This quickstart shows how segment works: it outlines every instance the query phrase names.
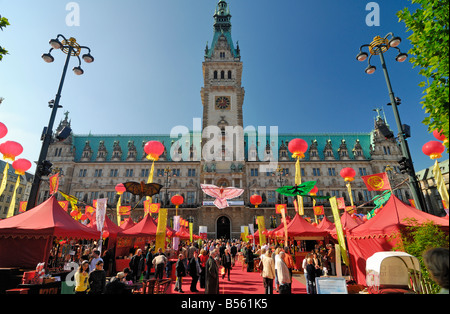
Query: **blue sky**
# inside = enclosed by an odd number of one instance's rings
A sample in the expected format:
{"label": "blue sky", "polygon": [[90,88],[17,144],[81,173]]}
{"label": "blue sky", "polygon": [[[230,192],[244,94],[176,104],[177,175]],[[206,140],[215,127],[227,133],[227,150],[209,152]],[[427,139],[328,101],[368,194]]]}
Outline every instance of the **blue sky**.
{"label": "blue sky", "polygon": [[[60,51],[52,52],[56,62],[47,65],[40,56],[49,50],[48,40],[59,34],[76,38],[79,44],[90,47],[95,60],[92,64],[81,63],[86,74],[78,77],[68,70],[56,122],[63,120],[63,111],[69,111],[74,134],[166,134],[175,126],[184,125],[192,129],[192,118],[202,118],[200,91],[203,84],[202,63],[206,41],[211,42],[213,33],[213,15],[217,0],[89,0],[74,1],[80,7],[80,26],[68,26],[65,18],[72,12],[65,7],[71,1],[55,0],[0,0],[0,15],[8,18],[11,24],[0,33],[0,44],[11,52],[0,63],[0,97],[6,98],[0,106],[0,121],[7,125],[10,133],[0,141],[15,140],[24,145],[24,152],[20,157],[36,161],[41,147],[40,136],[50,117],[49,101],[55,97],[66,56]],[[363,71],[368,63],[358,63],[355,58],[361,45],[368,43],[377,35],[383,36],[390,32],[403,38],[400,48],[407,53],[410,47],[404,23],[399,21],[395,14],[411,2],[400,0],[375,1],[380,7],[380,26],[367,26],[366,21],[368,1],[357,0],[321,1],[287,0],[229,0],[233,41],[239,41],[243,71],[242,82],[246,92],[244,102],[244,124],[256,126],[278,126],[279,133],[318,133],[369,132],[373,129],[374,108],[383,108],[395,135],[397,130],[391,107],[385,106],[390,100],[378,56],[372,61],[378,72],[370,76]],[[422,78],[409,62],[399,63],[395,61],[396,51],[389,51],[385,56],[394,92],[403,101],[399,108],[402,122],[411,126],[410,148],[417,171],[433,164],[421,151],[422,144],[435,139],[421,122],[425,116],[421,107],[422,89],[418,85]],[[76,58],[72,58],[69,69],[79,64]]]}

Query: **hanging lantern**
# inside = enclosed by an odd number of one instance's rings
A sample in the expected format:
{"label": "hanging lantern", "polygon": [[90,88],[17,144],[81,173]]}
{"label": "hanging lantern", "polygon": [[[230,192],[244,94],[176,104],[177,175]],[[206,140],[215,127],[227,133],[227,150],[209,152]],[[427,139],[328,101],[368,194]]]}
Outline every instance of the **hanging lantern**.
{"label": "hanging lantern", "polygon": [[0,123],[0,139],[4,137],[5,137],[8,132],[8,130],[6,126],[6,125],[1,122]]}
{"label": "hanging lantern", "polygon": [[314,186],[313,189],[310,190],[309,194],[315,196],[313,195],[317,195],[318,190],[317,186]]}
{"label": "hanging lantern", "polygon": [[24,175],[26,171],[30,169],[32,165],[31,162],[25,159],[16,159],[12,164],[12,165],[15,170],[15,174],[22,175]]}
{"label": "hanging lantern", "polygon": [[345,168],[343,168],[340,172],[341,177],[343,177],[346,182],[350,182],[354,181],[354,177],[356,174],[355,170],[353,168],[347,167]]}
{"label": "hanging lantern", "polygon": [[[437,139],[444,142],[444,143],[448,142],[448,140],[445,135],[444,136],[442,129],[441,131],[435,130],[433,132],[433,136]],[[0,137],[1,139],[1,135],[0,133]],[[1,130],[1,126],[0,128]]]}
{"label": "hanging lantern", "polygon": [[174,204],[176,207],[177,208],[181,205],[183,204],[184,200],[184,198],[180,195],[177,194],[177,195],[172,196],[171,200],[172,204]]}
{"label": "hanging lantern", "polygon": [[144,150],[147,154],[147,159],[151,160],[152,161],[157,161],[159,158],[162,153],[163,155],[164,149],[164,145],[158,141],[150,141],[146,143],[144,147]]}
{"label": "hanging lantern", "polygon": [[3,159],[5,160],[14,161],[16,157],[22,153],[23,149],[22,145],[16,142],[12,141],[7,141],[1,144],[0,145],[0,151],[3,155]]}
{"label": "hanging lantern", "polygon": [[262,197],[259,195],[255,194],[251,196],[250,199],[251,204],[255,206],[255,208],[258,208],[258,204],[259,206],[262,202]]}
{"label": "hanging lantern", "polygon": [[437,159],[442,157],[442,153],[444,152],[445,148],[445,147],[441,142],[435,141],[429,141],[423,145],[422,150],[424,154],[429,156],[432,160]]}
{"label": "hanging lantern", "polygon": [[118,195],[122,195],[125,191],[126,193],[126,189],[125,186],[121,183],[120,183],[116,185],[115,188],[116,191]]}
{"label": "hanging lantern", "polygon": [[102,233],[102,238],[105,239],[109,237],[109,232],[106,230],[105,229]]}
{"label": "hanging lantern", "polygon": [[167,230],[166,232],[166,236],[170,238],[171,236],[172,238],[173,232],[171,230]]}
{"label": "hanging lantern", "polygon": [[289,140],[288,146],[288,150],[294,155],[291,157],[296,158],[304,158],[304,154],[307,150],[308,149],[308,145],[306,141],[302,139],[298,138],[290,141]]}

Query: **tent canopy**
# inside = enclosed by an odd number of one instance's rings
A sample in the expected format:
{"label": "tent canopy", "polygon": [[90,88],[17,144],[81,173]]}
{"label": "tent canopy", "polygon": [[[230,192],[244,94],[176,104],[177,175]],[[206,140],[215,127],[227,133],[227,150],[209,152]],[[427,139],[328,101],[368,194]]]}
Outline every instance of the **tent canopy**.
{"label": "tent canopy", "polygon": [[[344,230],[344,232],[346,232],[354,228],[358,227],[361,223],[352,218],[350,214],[348,212],[344,211],[340,218],[342,227]],[[335,224],[332,225],[332,226],[327,229],[324,230],[326,230],[331,234],[337,234]]]}
{"label": "tent canopy", "polygon": [[366,285],[366,260],[377,252],[390,251],[397,245],[399,240],[392,237],[408,225],[408,219],[414,219],[419,223],[432,222],[440,226],[448,232],[449,220],[426,213],[404,203],[394,195],[393,194],[384,206],[374,217],[355,228],[348,230],[347,235],[347,241],[349,249],[350,260],[353,274],[358,284]]}
{"label": "tent canopy", "polygon": [[[297,213],[290,223],[287,225],[287,229],[288,237],[298,237],[305,236],[303,237],[325,236],[328,234],[326,230],[321,230],[314,226],[309,223]],[[282,228],[277,231],[273,232],[276,236],[280,237],[284,236],[284,228]]]}
{"label": "tent canopy", "polygon": [[0,221],[0,237],[44,237],[49,236],[88,239],[99,239],[100,233],[74,220],[59,204],[55,196],[51,196],[48,200],[26,212]]}
{"label": "tent canopy", "polygon": [[323,230],[331,229],[334,228],[334,223],[332,223],[325,215],[319,224],[318,224],[317,228]]}
{"label": "tent canopy", "polygon": [[[106,215],[105,214],[105,219],[103,227],[104,232],[105,230],[109,232],[109,237],[114,237],[118,236],[116,235],[124,230],[118,226]],[[95,230],[97,230],[97,224],[95,218],[94,219],[94,220],[90,222],[89,226]]]}
{"label": "tent canopy", "polygon": [[120,232],[119,232],[118,236],[125,236],[146,237],[156,237],[157,229],[157,224],[155,220],[150,216],[152,215],[147,214],[142,220],[133,226],[127,229]]}
{"label": "tent canopy", "polygon": [[390,198],[383,208],[371,219],[353,229],[349,230],[348,235],[353,238],[376,237],[388,236],[399,229],[408,225],[407,219],[416,219],[418,223],[424,223],[431,220],[434,223],[448,228],[449,224],[449,220],[429,214],[406,204],[392,194]]}
{"label": "tent canopy", "polygon": [[120,227],[122,230],[126,230],[132,227],[136,224],[131,218],[129,218],[125,220],[120,226]]}

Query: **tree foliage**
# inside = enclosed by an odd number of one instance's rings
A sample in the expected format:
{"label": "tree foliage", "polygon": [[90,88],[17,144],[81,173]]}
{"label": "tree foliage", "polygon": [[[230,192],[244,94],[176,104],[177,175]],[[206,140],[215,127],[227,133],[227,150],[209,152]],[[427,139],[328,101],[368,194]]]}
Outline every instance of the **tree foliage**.
{"label": "tree foliage", "polygon": [[[3,28],[4,28],[10,24],[7,18],[3,17],[0,14],[0,30],[4,31],[3,30]],[[0,61],[2,61],[4,55],[8,54],[8,51],[1,46],[0,47]]]}
{"label": "tree foliage", "polygon": [[414,219],[407,219],[406,223],[409,225],[396,236],[401,237],[400,244],[394,247],[394,250],[398,251],[403,251],[416,257],[419,259],[421,267],[421,271],[424,282],[431,286],[431,292],[435,293],[439,292],[440,288],[438,284],[433,281],[423,261],[423,253],[429,249],[433,248],[442,247],[449,248],[449,236],[431,221],[420,224]]}
{"label": "tree foliage", "polygon": [[[415,12],[411,13],[407,7],[397,13],[398,18],[405,23],[407,30],[413,33],[408,37],[413,47],[408,53],[412,56],[410,60],[414,67],[421,67],[419,73],[426,79],[418,85],[424,88],[424,95],[422,103],[424,109],[427,115],[423,122],[428,128],[429,132],[436,130],[442,130],[448,139],[449,137],[449,45],[449,0],[410,0],[412,4],[419,4],[420,6]],[[447,142],[447,152],[449,147]]]}

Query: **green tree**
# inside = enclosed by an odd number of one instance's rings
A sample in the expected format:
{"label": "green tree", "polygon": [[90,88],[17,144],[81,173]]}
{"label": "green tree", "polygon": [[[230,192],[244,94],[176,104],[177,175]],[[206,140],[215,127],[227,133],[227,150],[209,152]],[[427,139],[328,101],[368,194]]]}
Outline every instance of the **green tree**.
{"label": "green tree", "polygon": [[[411,13],[407,7],[397,13],[399,20],[404,22],[408,31],[413,32],[408,38],[413,46],[409,53],[412,56],[410,60],[414,67],[420,66],[420,73],[426,79],[418,85],[425,88],[423,92],[425,94],[421,103],[427,115],[423,122],[428,128],[429,132],[436,130],[442,130],[448,139],[449,137],[449,30],[449,0],[410,0],[412,4],[418,4],[420,5],[415,12]],[[448,152],[449,146],[447,142],[446,146]]]}
{"label": "green tree", "polygon": [[[0,14],[0,30],[4,31],[3,30],[3,28],[4,28],[10,24],[7,18],[3,17],[2,18]],[[0,47],[0,61],[2,61],[4,55],[8,54],[8,51],[1,46]]]}
{"label": "green tree", "polygon": [[402,241],[398,245],[393,248],[396,251],[403,251],[416,257],[419,259],[421,267],[422,279],[431,289],[430,293],[437,293],[440,289],[439,285],[433,281],[423,261],[422,254],[429,249],[439,247],[449,247],[449,236],[431,221],[420,224],[414,219],[407,219],[406,222],[408,226],[395,237],[400,237]]}

